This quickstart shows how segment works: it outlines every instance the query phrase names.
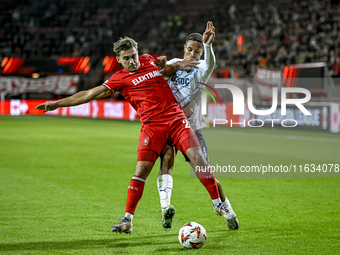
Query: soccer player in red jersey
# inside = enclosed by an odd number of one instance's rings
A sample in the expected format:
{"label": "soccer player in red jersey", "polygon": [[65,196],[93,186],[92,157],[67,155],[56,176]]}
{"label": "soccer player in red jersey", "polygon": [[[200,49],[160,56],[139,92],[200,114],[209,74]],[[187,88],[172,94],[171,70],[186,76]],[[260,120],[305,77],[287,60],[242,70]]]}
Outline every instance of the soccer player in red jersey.
{"label": "soccer player in red jersey", "polygon": [[[172,65],[165,66],[165,58],[156,60],[146,53],[138,57],[137,43],[129,37],[125,37],[114,43],[114,49],[118,61],[124,69],[114,74],[101,85],[86,91],[82,91],[63,99],[44,103],[37,106],[37,110],[51,111],[61,107],[68,107],[86,103],[92,100],[106,97],[118,90],[141,116],[142,127],[139,140],[136,170],[128,188],[128,192],[125,217],[117,224],[112,227],[112,232],[131,233],[133,216],[138,203],[142,196],[146,179],[151,171],[156,160],[167,142],[187,155],[196,167],[200,180],[209,193],[216,211],[225,218],[236,217],[222,204],[214,175],[210,170],[209,165],[204,156],[196,136],[182,110],[176,101],[169,86],[162,75],[169,75],[179,68],[190,70],[190,66],[196,65],[198,61],[188,61]],[[159,68],[162,67],[162,73]]]}

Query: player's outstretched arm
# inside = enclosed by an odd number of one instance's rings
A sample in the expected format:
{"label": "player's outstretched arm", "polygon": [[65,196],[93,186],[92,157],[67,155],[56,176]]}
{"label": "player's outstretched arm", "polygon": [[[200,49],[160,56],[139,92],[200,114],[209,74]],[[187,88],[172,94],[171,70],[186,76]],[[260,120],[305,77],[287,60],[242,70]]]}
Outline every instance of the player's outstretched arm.
{"label": "player's outstretched arm", "polygon": [[69,97],[65,98],[55,101],[49,101],[45,103],[41,104],[36,107],[37,110],[43,110],[43,112],[52,111],[60,107],[65,107],[74,106],[86,103],[92,100],[97,99],[103,98],[109,96],[111,93],[111,91],[107,89],[103,86],[98,86],[96,87],[85,91],[81,91]]}
{"label": "player's outstretched arm", "polygon": [[215,35],[215,27],[214,27],[212,22],[208,20],[205,32],[203,34],[203,39],[202,37],[204,52],[204,63],[203,61],[204,74],[202,78],[204,83],[208,80],[214,69],[216,61],[214,53],[212,47],[212,42],[214,41]]}
{"label": "player's outstretched arm", "polygon": [[212,44],[213,40],[214,42],[215,34],[215,27],[213,26],[213,22],[209,21],[208,20],[205,32],[203,33],[203,37],[202,39],[203,43],[207,44],[208,45]]}

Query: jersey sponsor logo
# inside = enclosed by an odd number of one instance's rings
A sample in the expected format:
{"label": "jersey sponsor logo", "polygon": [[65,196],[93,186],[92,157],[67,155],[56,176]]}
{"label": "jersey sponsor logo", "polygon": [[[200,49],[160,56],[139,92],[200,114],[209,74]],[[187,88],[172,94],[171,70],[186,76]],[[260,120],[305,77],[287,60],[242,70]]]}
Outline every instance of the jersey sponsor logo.
{"label": "jersey sponsor logo", "polygon": [[178,85],[189,86],[190,82],[190,79],[188,78],[183,78],[179,77],[175,79],[177,80],[176,81]]}
{"label": "jersey sponsor logo", "polygon": [[147,138],[143,138],[142,145],[145,146],[149,144],[149,137],[145,137]]}
{"label": "jersey sponsor logo", "polygon": [[134,85],[138,85],[139,83],[149,79],[153,78],[157,76],[162,76],[162,75],[159,70],[155,70],[155,71],[150,72],[144,75],[140,76],[137,78],[132,80],[132,82]]}
{"label": "jersey sponsor logo", "polygon": [[[185,75],[183,70],[178,70],[177,72],[173,74],[170,78],[170,81],[174,82],[177,85],[185,86],[189,86],[190,84],[190,77],[187,76],[189,75]],[[183,74],[186,77],[181,77],[183,76]]]}

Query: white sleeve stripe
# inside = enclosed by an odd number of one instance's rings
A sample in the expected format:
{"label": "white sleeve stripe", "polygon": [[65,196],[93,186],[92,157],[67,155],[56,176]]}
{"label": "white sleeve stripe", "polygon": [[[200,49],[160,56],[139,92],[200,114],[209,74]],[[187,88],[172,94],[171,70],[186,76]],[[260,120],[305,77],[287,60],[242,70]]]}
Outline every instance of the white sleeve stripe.
{"label": "white sleeve stripe", "polygon": [[113,94],[114,92],[110,87],[105,84],[103,84],[103,86],[110,90],[110,92],[111,90]]}
{"label": "white sleeve stripe", "polygon": [[183,61],[183,59],[178,58],[174,58],[172,59],[167,61],[166,64],[169,65],[167,64],[172,64],[178,62],[179,61]]}

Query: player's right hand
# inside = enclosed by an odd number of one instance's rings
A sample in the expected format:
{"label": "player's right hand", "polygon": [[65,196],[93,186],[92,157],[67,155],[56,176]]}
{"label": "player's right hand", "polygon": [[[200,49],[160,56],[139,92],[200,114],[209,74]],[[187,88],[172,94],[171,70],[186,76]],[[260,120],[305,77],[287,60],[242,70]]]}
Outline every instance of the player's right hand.
{"label": "player's right hand", "polygon": [[177,70],[180,69],[187,71],[191,71],[193,68],[198,69],[197,65],[201,63],[200,62],[195,60],[182,60],[184,61],[180,61],[176,62],[176,68]]}
{"label": "player's right hand", "polygon": [[48,101],[48,102],[41,104],[37,106],[36,107],[37,110],[43,110],[43,112],[52,111],[58,108],[58,107],[55,101],[54,102],[52,101]]}
{"label": "player's right hand", "polygon": [[212,44],[213,40],[214,42],[215,34],[215,27],[213,26],[213,22],[209,21],[208,20],[205,32],[204,31],[202,39],[203,43],[204,43],[208,45]]}
{"label": "player's right hand", "polygon": [[155,61],[155,63],[160,70],[164,69],[166,65],[167,59],[168,58],[164,55],[160,55],[162,56],[158,56]]}

